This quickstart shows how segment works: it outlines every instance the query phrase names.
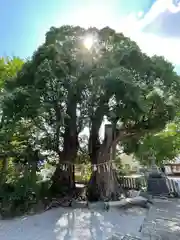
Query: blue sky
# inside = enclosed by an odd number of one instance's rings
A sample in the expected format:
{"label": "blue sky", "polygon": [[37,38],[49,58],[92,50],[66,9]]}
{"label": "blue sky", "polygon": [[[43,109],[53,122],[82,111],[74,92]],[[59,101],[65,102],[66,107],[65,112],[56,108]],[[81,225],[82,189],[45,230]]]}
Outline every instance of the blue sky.
{"label": "blue sky", "polygon": [[5,55],[11,56],[15,55],[24,58],[31,56],[33,52],[44,40],[44,36],[47,30],[52,26],[60,26],[64,24],[80,25],[84,27],[93,26],[99,27],[108,26],[122,32],[137,42],[143,51],[150,55],[156,54],[163,55],[177,66],[180,66],[180,28],[178,22],[180,23],[180,5],[178,5],[179,0],[25,0],[0,0],[0,56]]}

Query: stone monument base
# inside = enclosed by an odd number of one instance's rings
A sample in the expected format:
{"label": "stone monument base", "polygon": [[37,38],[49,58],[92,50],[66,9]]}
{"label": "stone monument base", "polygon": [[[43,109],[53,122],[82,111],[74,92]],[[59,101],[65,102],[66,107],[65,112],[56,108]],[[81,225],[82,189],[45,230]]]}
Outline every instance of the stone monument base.
{"label": "stone monument base", "polygon": [[150,195],[155,196],[160,196],[158,195],[164,196],[168,196],[170,193],[169,189],[166,182],[166,178],[163,174],[156,172],[157,173],[153,173],[149,174],[149,176],[147,180],[147,191]]}

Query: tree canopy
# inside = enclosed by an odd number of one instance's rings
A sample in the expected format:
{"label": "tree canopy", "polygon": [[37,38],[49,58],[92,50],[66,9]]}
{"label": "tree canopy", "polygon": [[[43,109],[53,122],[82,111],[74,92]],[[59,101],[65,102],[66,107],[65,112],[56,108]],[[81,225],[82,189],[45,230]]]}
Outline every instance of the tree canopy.
{"label": "tree canopy", "polygon": [[[168,120],[173,120],[175,105],[178,101],[179,78],[173,69],[172,64],[166,61],[161,57],[155,56],[151,58],[141,52],[136,43],[111,29],[107,28],[99,30],[94,28],[86,30],[79,27],[64,26],[60,28],[51,28],[46,35],[46,41],[34,54],[31,60],[25,63],[22,70],[18,74],[16,80],[7,84],[5,89],[11,91],[13,100],[11,103],[14,108],[11,114],[16,115],[21,114],[20,117],[39,118],[43,118],[49,129],[58,129],[53,124],[57,125],[57,116],[59,113],[59,128],[63,125],[65,119],[67,119],[68,99],[73,106],[74,98],[77,101],[76,110],[78,118],[78,126],[84,120],[86,124],[77,127],[81,130],[86,126],[96,120],[97,129],[100,127],[104,116],[107,116],[108,120],[122,123],[126,128],[131,127],[139,129],[154,129],[163,128]],[[94,44],[90,50],[85,48],[82,40],[90,35],[94,38]],[[58,114],[55,108],[58,108]]]}
{"label": "tree canopy", "polygon": [[[36,136],[33,143],[41,149],[52,151],[57,154],[59,162],[75,162],[80,148],[79,134],[87,128],[89,133],[87,150],[92,164],[107,161],[109,150],[115,143],[120,143],[124,148],[124,152],[137,152],[138,146],[145,146],[139,144],[147,134],[153,134],[162,130],[168,122],[174,119],[179,101],[179,76],[175,73],[173,65],[162,57],[158,56],[149,57],[141,51],[137,44],[122,34],[107,27],[99,30],[95,28],[84,29],[77,26],[63,26],[59,28],[53,27],[47,32],[45,42],[34,53],[31,59],[26,61],[16,76],[7,75],[8,80],[4,84],[4,94],[2,107],[5,119],[10,119],[13,124],[21,121],[28,122],[34,126]],[[108,120],[113,126],[114,130],[112,139],[107,145],[107,139],[101,140],[99,131],[101,126]],[[87,48],[84,42],[89,36],[92,40],[93,45]],[[153,142],[159,140],[165,132],[153,136]],[[59,166],[54,174],[60,176]],[[72,180],[67,184],[72,185],[73,178],[67,177]],[[72,169],[68,169],[71,177]],[[97,177],[95,181],[101,182]]]}

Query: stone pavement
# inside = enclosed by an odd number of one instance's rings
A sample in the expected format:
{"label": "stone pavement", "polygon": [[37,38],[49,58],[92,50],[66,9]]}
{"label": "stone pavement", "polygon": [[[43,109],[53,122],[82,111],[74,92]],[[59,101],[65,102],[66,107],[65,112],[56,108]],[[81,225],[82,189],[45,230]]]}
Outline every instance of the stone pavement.
{"label": "stone pavement", "polygon": [[44,213],[31,216],[27,216],[10,220],[0,220],[0,240],[69,240],[106,240],[109,238],[111,239],[113,235],[117,233],[121,235],[119,239],[128,233],[133,236],[137,235],[146,215],[146,211],[140,208],[138,211],[123,211],[113,208],[108,211],[100,210],[101,209],[64,208],[58,207],[45,212]]}
{"label": "stone pavement", "polygon": [[146,240],[179,240],[180,238],[180,199],[154,199],[154,204],[150,209],[145,220],[141,230],[141,239]]}
{"label": "stone pavement", "polygon": [[123,211],[118,209],[113,208],[106,212],[106,211],[82,209],[62,208],[53,209],[44,213],[5,221],[0,220],[0,240],[20,240],[18,239],[27,240],[79,240],[108,240],[121,240],[180,240],[180,199],[163,199],[155,199],[154,203],[148,212],[144,209],[140,208],[134,208]]}
{"label": "stone pavement", "polygon": [[112,238],[109,239],[114,240],[147,240],[180,240],[180,199],[155,199],[154,201],[154,205],[152,205],[148,212],[144,222],[142,226],[138,235],[137,236],[131,235],[119,236],[115,234]]}

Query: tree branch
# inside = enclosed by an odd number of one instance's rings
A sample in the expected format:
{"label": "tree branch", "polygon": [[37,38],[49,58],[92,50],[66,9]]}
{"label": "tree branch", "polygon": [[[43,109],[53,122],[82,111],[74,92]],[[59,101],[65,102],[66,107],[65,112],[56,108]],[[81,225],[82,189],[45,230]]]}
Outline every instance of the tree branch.
{"label": "tree branch", "polygon": [[[147,133],[149,133],[149,129],[137,129],[137,127],[135,126],[131,128],[122,127],[124,128],[120,129],[118,134],[115,138],[115,139],[110,142],[108,146],[103,143],[101,146],[99,153],[100,163],[101,161],[103,162],[110,149],[111,148],[116,146],[119,141],[123,140],[128,138],[135,137],[138,139],[143,136]],[[157,132],[158,129],[153,129],[153,132]]]}

